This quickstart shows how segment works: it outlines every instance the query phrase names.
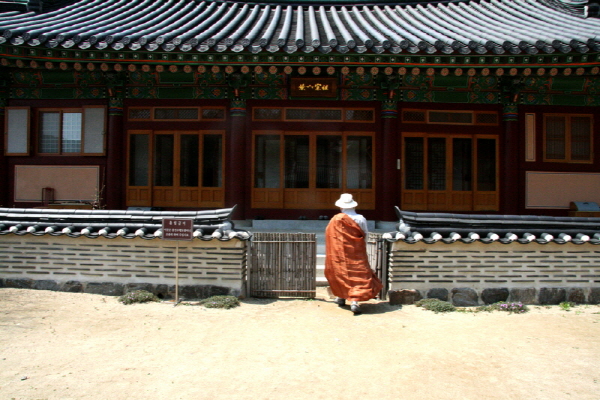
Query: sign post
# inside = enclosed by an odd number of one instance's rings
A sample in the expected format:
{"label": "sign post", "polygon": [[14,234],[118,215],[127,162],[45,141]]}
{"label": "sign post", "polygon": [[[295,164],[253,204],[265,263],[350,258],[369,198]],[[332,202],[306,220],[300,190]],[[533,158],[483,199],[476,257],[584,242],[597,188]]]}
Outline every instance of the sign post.
{"label": "sign post", "polygon": [[179,301],[179,259],[178,255],[179,251],[179,241],[182,240],[191,241],[193,238],[193,219],[187,218],[164,218],[162,222],[163,240],[172,240],[176,241],[176,250],[175,273],[175,305],[177,305]]}

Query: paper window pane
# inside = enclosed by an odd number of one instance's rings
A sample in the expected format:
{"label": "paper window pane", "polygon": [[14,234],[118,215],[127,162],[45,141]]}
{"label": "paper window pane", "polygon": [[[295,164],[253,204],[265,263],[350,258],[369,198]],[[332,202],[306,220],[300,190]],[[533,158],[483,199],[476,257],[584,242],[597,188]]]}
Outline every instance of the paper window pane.
{"label": "paper window pane", "polygon": [[60,128],[60,113],[56,112],[44,112],[40,114],[40,126],[41,124],[39,139],[39,153],[59,153],[59,137],[61,129]]}
{"label": "paper window pane", "polygon": [[62,145],[62,153],[81,153],[82,131],[82,113],[77,113],[63,113]]}
{"label": "paper window pane", "polygon": [[6,150],[6,154],[29,154],[28,145],[29,109],[20,108],[18,109],[7,108],[7,124],[6,131],[7,135]]}
{"label": "paper window pane", "polygon": [[84,148],[83,152],[87,154],[104,154],[105,123],[105,108],[102,107],[84,108]]}

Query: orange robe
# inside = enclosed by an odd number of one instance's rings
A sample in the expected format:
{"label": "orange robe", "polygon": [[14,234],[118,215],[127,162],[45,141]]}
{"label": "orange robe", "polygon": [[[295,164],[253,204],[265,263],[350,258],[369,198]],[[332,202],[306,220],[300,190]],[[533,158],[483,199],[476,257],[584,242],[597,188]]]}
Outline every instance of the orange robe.
{"label": "orange robe", "polygon": [[352,301],[366,301],[376,297],[382,288],[382,283],[369,266],[364,233],[357,223],[350,217],[342,212],[332,218],[326,229],[326,248],[325,275],[329,283],[332,292],[335,296]]}

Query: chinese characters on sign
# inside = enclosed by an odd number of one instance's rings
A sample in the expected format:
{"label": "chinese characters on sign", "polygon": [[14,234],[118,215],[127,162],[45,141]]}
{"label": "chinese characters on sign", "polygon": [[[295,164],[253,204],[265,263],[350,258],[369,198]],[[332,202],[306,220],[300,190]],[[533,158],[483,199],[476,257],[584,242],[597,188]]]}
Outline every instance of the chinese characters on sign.
{"label": "chinese characters on sign", "polygon": [[295,97],[337,97],[337,82],[335,78],[291,78],[291,94]]}
{"label": "chinese characters on sign", "polygon": [[313,85],[308,85],[303,83],[298,86],[298,90],[303,91],[328,91],[329,89],[329,85],[325,84],[317,83]]}
{"label": "chinese characters on sign", "polygon": [[171,218],[164,218],[162,225],[163,235],[163,239],[168,240],[192,240],[193,236],[193,219]]}

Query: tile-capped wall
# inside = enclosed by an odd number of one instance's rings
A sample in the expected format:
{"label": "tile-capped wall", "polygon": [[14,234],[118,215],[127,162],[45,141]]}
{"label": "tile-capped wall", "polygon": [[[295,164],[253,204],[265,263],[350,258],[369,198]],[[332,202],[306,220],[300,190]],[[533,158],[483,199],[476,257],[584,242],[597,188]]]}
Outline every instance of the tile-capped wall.
{"label": "tile-capped wall", "polygon": [[[112,282],[125,284],[142,283],[174,285],[176,276],[175,266],[177,242],[161,240],[91,238],[59,236],[7,235],[0,237],[0,279],[18,278],[27,278],[37,280],[51,280],[61,283],[69,281],[94,282]],[[230,288],[233,293],[240,293],[246,273],[246,250],[247,242],[236,239],[225,241],[215,240],[208,241],[197,240],[189,241],[179,241],[179,284],[192,286],[211,285]]]}
{"label": "tile-capped wall", "polygon": [[554,243],[544,244],[535,243],[523,244],[516,242],[509,244],[496,243],[486,244],[480,242],[470,243],[457,242],[451,243],[438,242],[431,244],[420,242],[413,244],[399,241],[393,243],[391,247],[389,265],[391,290],[416,289],[425,294],[427,290],[434,288],[452,289],[462,287],[472,288],[479,292],[491,288],[582,288],[587,289],[600,287],[600,246],[587,243],[578,245],[573,243],[559,244]]}

